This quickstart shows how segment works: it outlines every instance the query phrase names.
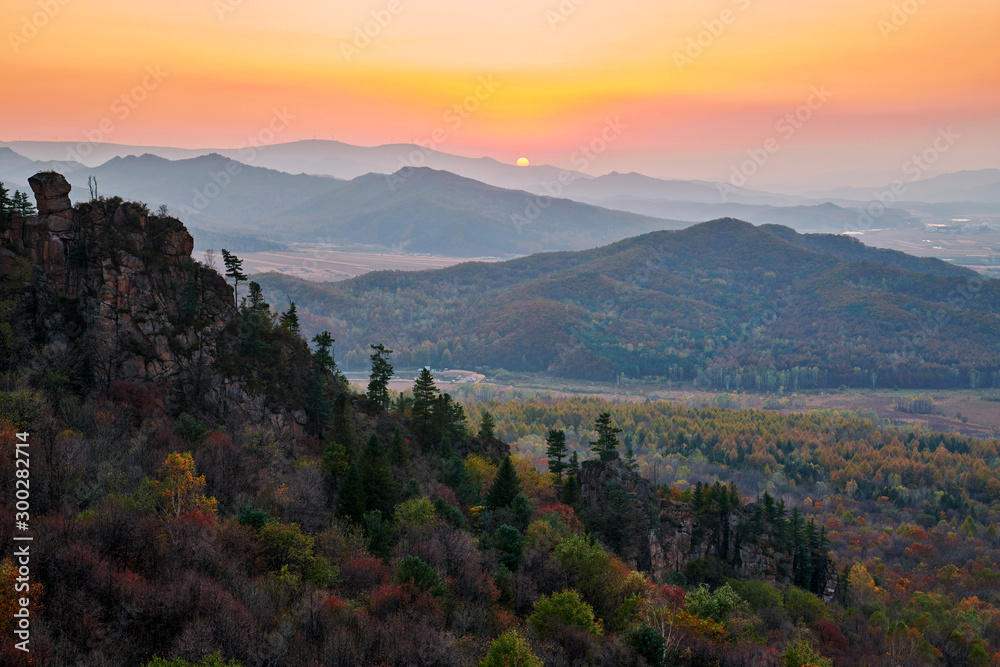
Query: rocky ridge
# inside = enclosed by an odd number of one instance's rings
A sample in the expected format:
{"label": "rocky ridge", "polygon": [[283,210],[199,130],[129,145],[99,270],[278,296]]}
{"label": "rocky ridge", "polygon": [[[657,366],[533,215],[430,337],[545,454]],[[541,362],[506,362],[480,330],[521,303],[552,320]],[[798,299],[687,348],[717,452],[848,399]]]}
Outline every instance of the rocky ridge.
{"label": "rocky ridge", "polygon": [[168,404],[186,406],[198,404],[202,411],[224,415],[231,410],[242,410],[298,430],[305,422],[305,412],[294,407],[269,405],[259,391],[248,388],[244,378],[220,372],[217,361],[234,345],[239,332],[239,315],[232,286],[215,270],[192,259],[193,239],[181,221],[168,215],[151,214],[143,204],[125,202],[118,198],[101,198],[73,206],[69,198],[70,184],[57,172],[41,172],[28,179],[39,209],[36,217],[13,217],[7,229],[0,231],[0,276],[12,275],[25,257],[30,265],[30,290],[26,290],[24,305],[30,321],[25,323],[36,342],[84,367],[80,373],[94,388],[107,388],[112,382],[142,383],[151,381],[164,388]]}

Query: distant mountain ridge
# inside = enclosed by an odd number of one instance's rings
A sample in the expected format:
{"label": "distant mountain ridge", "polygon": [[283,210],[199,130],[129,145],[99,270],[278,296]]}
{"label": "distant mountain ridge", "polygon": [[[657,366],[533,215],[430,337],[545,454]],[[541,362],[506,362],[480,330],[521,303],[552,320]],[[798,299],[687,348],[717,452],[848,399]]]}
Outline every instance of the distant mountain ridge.
{"label": "distant mountain ridge", "polygon": [[340,283],[315,284],[272,273],[257,276],[273,303],[296,300],[308,325],[333,330],[348,363],[363,363],[367,343],[380,340],[397,351],[401,365],[484,366],[606,380],[618,377],[651,377],[705,383],[725,389],[840,386],[964,386],[1000,376],[1000,281],[980,281],[974,272],[936,260],[869,248],[853,239],[828,235],[800,235],[789,229],[721,219],[677,231],[654,232],[591,250],[540,254],[500,263],[468,263],[433,271],[372,273]]}

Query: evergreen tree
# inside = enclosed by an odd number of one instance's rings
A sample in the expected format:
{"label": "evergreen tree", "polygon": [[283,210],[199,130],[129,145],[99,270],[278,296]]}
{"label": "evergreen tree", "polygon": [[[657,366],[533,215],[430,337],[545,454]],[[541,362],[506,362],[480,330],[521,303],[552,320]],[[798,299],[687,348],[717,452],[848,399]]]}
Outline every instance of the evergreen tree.
{"label": "evergreen tree", "polygon": [[319,365],[314,365],[307,395],[304,402],[307,415],[310,421],[310,429],[312,433],[320,434],[331,415],[331,402],[327,390],[327,381]]}
{"label": "evergreen tree", "polygon": [[236,255],[230,253],[225,249],[221,249],[226,270],[226,277],[234,279],[234,292],[235,298],[238,304],[238,287],[239,283],[247,280],[249,278],[242,271],[243,260],[239,259]]}
{"label": "evergreen tree", "polygon": [[479,433],[479,437],[484,439],[491,440],[495,438],[495,422],[491,413],[484,409],[481,412],[481,419]]}
{"label": "evergreen tree", "polygon": [[425,437],[430,434],[434,409],[439,392],[434,383],[434,378],[429,368],[424,367],[416,379],[413,390],[412,418],[414,427],[418,433]]}
{"label": "evergreen tree", "polygon": [[289,309],[280,315],[279,322],[282,327],[288,331],[296,335],[300,335],[299,321],[297,313],[297,307],[294,301],[289,300]]}
{"label": "evergreen tree", "polygon": [[582,500],[577,475],[569,474],[566,481],[562,486],[561,493],[561,502],[575,509],[581,508]]}
{"label": "evergreen tree", "polygon": [[566,470],[568,476],[572,477],[576,477],[579,475],[580,469],[578,453],[574,451],[569,460],[568,466]]}
{"label": "evergreen tree", "polygon": [[567,449],[565,435],[564,431],[560,429],[550,429],[546,441],[546,452],[548,459],[548,468],[550,472],[556,476],[558,484],[562,484],[562,479],[563,473],[569,465],[562,460],[566,457]]}
{"label": "evergreen tree", "polygon": [[465,438],[465,415],[463,407],[452,399],[451,394],[443,393],[438,396],[435,402],[431,432],[431,439],[438,443],[439,455],[448,456],[453,446]]}
{"label": "evergreen tree", "polygon": [[405,466],[409,461],[411,454],[410,448],[406,443],[405,439],[401,430],[397,427],[391,436],[389,452],[390,459],[393,465],[400,466]]}
{"label": "evergreen tree", "polygon": [[344,447],[341,443],[330,441],[325,446],[321,459],[321,469],[331,477],[338,478],[346,473],[349,467],[347,453]]}
{"label": "evergreen tree", "polygon": [[480,488],[470,476],[461,457],[453,456],[442,463],[442,480],[455,494],[458,499],[464,504],[473,504],[478,498],[480,494]]}
{"label": "evergreen tree", "polygon": [[359,462],[360,473],[364,491],[366,508],[370,511],[377,510],[381,512],[383,517],[390,517],[393,509],[395,494],[394,483],[388,458],[383,444],[376,435],[372,433],[365,447]]}
{"label": "evergreen tree", "polygon": [[357,448],[357,438],[354,420],[354,411],[346,394],[339,394],[334,401],[333,412],[330,426],[329,439],[342,444],[349,455],[353,457]]}
{"label": "evergreen tree", "polygon": [[509,507],[521,490],[520,481],[513,464],[510,456],[506,456],[500,466],[486,499],[486,506],[492,509]]}
{"label": "evergreen tree", "polygon": [[598,454],[602,460],[609,460],[611,453],[616,451],[620,444],[617,434],[623,431],[619,428],[615,427],[611,422],[611,416],[609,412],[603,412],[595,421],[595,429],[598,434],[598,440],[590,442],[592,450]]}
{"label": "evergreen tree", "polygon": [[337,509],[338,515],[351,521],[360,524],[366,509],[366,503],[364,487],[357,463],[353,463],[348,468],[344,482],[339,492]]}
{"label": "evergreen tree", "polygon": [[388,391],[388,384],[393,375],[394,370],[388,359],[388,355],[393,353],[393,350],[387,349],[383,344],[369,345],[374,352],[369,356],[372,362],[367,394],[372,403],[387,411],[390,404],[390,399]]}
{"label": "evergreen tree", "polygon": [[628,444],[623,462],[626,469],[633,472],[637,470],[638,466],[638,462],[634,453],[632,446]]}
{"label": "evergreen tree", "polygon": [[252,310],[257,311],[264,311],[269,310],[269,306],[264,299],[261,286],[255,281],[250,281],[248,285],[249,295],[249,305]]}
{"label": "evergreen tree", "polygon": [[[316,345],[316,349],[313,353],[314,362],[322,369],[327,369],[336,372],[336,367],[334,358],[331,352],[332,344],[336,341],[327,329],[314,336],[312,340]],[[251,293],[252,288],[255,283],[251,282]]]}
{"label": "evergreen tree", "polygon": [[19,190],[15,192],[12,201],[12,206],[13,210],[22,216],[26,217],[34,215],[36,211],[27,194]]}
{"label": "evergreen tree", "polygon": [[5,187],[1,181],[0,183],[0,220],[6,222],[10,220],[13,209],[13,201],[10,196],[9,189]]}

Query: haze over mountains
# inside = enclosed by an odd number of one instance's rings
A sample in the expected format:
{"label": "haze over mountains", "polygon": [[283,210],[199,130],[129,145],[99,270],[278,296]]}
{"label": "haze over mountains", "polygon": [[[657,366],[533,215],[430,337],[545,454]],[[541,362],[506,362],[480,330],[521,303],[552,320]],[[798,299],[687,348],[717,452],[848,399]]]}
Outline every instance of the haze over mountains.
{"label": "haze over mountains", "polygon": [[[958,219],[990,224],[1000,212],[1000,169],[960,172],[909,183],[875,218],[864,218],[865,206],[890,192],[890,186],[881,189],[843,188],[803,197],[767,193],[709,181],[662,180],[635,173],[612,173],[596,177],[546,165],[520,168],[488,158],[466,158],[407,144],[361,147],[330,141],[311,141],[218,151],[61,142],[10,142],[0,145],[0,181],[25,190],[27,175],[51,168],[67,174],[77,200],[89,198],[88,177],[97,178],[98,194],[113,192],[157,206],[164,203],[191,225],[200,248],[216,245],[221,238],[233,249],[259,249],[275,243],[320,241],[345,246],[360,245],[459,257],[522,255],[540,251],[584,249],[658,229],[675,229],[706,220],[730,216],[756,224],[781,224],[803,232],[855,232],[870,227],[919,230],[925,222],[945,223]],[[57,161],[74,155],[90,164]]]}

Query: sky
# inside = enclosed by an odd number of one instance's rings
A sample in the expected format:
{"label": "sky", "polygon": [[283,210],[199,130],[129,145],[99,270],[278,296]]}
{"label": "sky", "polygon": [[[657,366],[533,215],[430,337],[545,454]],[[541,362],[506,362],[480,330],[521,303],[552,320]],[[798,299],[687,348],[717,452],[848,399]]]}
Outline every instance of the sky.
{"label": "sky", "polygon": [[[201,148],[234,147],[255,137],[273,143],[318,138],[363,145],[421,141],[446,152],[513,162],[518,158],[599,173],[637,171],[660,177],[735,179],[745,176],[749,186],[881,180],[904,169],[913,156],[937,154],[925,174],[996,166],[1000,139],[1000,4],[993,0],[845,0],[815,4],[798,0],[473,0],[4,0],[0,9],[5,44],[0,45],[0,73],[6,91],[17,91],[0,106],[0,140],[102,140],[116,143]],[[955,138],[945,150],[933,149],[942,130]],[[276,113],[288,121],[274,125]]]}

